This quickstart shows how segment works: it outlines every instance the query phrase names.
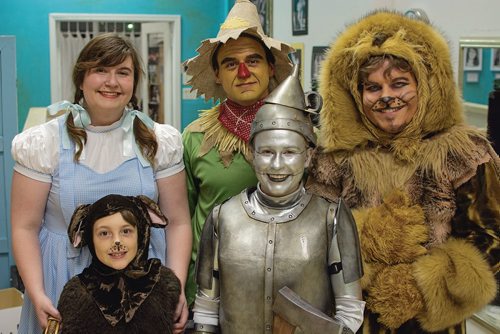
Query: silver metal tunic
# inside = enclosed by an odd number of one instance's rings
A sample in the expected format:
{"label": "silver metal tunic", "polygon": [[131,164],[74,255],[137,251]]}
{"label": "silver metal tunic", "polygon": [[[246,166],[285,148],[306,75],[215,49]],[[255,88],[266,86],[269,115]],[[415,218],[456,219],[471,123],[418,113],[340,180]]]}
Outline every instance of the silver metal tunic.
{"label": "silver metal tunic", "polygon": [[[263,203],[255,200],[250,200],[246,191],[222,204],[215,230],[219,240],[219,248],[220,302],[219,321],[223,333],[271,333],[273,318],[272,305],[279,289],[287,285],[312,305],[329,315],[334,314],[333,293],[328,270],[329,231],[333,229],[332,222],[326,222],[327,210],[335,210],[335,206],[323,199],[302,193],[288,209],[281,208],[280,212],[287,211],[288,215],[278,217],[273,215],[265,217],[261,214],[258,220],[250,218],[252,212],[249,204]],[[261,211],[267,208],[260,206]]]}

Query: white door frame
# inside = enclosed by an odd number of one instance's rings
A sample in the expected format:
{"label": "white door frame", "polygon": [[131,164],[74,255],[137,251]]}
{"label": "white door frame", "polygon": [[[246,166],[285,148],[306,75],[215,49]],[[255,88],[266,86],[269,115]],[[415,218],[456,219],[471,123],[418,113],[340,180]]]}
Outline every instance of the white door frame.
{"label": "white door frame", "polygon": [[[169,30],[170,29],[169,25],[162,22],[156,22],[154,23],[145,23],[141,25],[141,35],[143,35],[141,39],[142,47],[141,45],[142,58],[144,62],[145,72],[144,80],[142,80],[142,90],[143,94],[142,105],[142,111],[151,115],[149,111],[149,73],[148,48],[149,44],[148,37],[149,34],[161,34],[162,38],[161,39],[164,45],[162,54],[163,58],[160,62],[163,66],[162,84],[164,89],[162,94],[163,107],[165,110],[173,108],[172,107],[171,89],[165,89],[170,83],[164,79],[171,77],[171,66],[167,66],[171,63],[171,52],[166,52],[166,44],[170,45],[171,43],[170,39],[171,37]],[[169,115],[164,114],[164,123],[172,124],[173,119],[165,118]]]}
{"label": "white door frame", "polygon": [[59,53],[56,37],[56,29],[58,21],[106,21],[151,22],[169,22],[172,39],[172,51],[171,64],[172,74],[170,78],[165,78],[165,82],[170,82],[170,84],[165,86],[171,89],[170,95],[172,98],[171,108],[165,108],[164,120],[172,120],[171,125],[180,130],[181,124],[181,117],[180,113],[181,107],[181,96],[180,92],[181,84],[181,24],[179,15],[156,15],[108,14],[96,14],[84,13],[80,14],[64,13],[53,13],[49,15],[50,66],[51,92],[51,103],[61,100],[61,75],[71,75],[71,73],[60,73],[57,68],[57,57]]}

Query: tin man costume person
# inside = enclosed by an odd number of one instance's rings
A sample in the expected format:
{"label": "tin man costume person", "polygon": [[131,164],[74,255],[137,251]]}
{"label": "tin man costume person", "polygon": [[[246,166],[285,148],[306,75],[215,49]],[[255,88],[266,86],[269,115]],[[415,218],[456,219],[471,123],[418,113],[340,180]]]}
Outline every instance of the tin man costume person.
{"label": "tin man costume person", "polygon": [[298,77],[298,66],[295,71],[268,96],[253,121],[250,142],[253,155],[253,165],[259,182],[256,188],[249,188],[213,209],[204,226],[197,263],[197,280],[199,287],[194,308],[195,333],[216,333],[220,329],[222,333],[356,333],[362,322],[364,306],[361,296],[360,280],[362,272],[357,233],[350,211],[341,200],[334,203],[306,193],[302,181],[305,169],[309,163],[315,142],[312,123],[304,111],[315,111],[307,106]]}

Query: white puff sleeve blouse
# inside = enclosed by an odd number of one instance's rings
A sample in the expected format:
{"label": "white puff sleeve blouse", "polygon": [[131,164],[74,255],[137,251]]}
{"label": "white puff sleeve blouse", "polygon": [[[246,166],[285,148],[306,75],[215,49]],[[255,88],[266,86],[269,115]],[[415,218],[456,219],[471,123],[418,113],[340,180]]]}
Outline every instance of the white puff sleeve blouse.
{"label": "white puff sleeve blouse", "polygon": [[[58,168],[60,144],[58,118],[45,123],[28,129],[17,135],[12,142],[12,154],[15,164],[14,170],[28,177],[44,182],[51,182],[54,171]],[[123,119],[108,126],[90,126],[86,128],[87,140],[81,156],[79,162],[98,172],[103,173],[111,171],[125,161],[136,156],[125,156],[123,152],[123,141],[126,137],[123,130],[120,126]],[[182,158],[183,152],[182,140],[179,131],[170,125],[154,123],[154,131],[158,144],[158,149],[155,159],[154,170],[156,179],[167,177],[175,174],[183,170],[184,166]]]}

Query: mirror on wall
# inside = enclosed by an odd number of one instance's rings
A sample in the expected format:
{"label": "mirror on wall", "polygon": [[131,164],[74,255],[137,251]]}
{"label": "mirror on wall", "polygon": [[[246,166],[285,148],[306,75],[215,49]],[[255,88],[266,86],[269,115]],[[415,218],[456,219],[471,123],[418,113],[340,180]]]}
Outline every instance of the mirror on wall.
{"label": "mirror on wall", "polygon": [[459,65],[458,70],[459,86],[462,90],[462,95],[464,100],[467,123],[486,130],[487,120],[488,94],[493,90],[493,80],[500,77],[500,37],[496,38],[492,37],[485,38],[475,37],[466,37],[459,40]]}

